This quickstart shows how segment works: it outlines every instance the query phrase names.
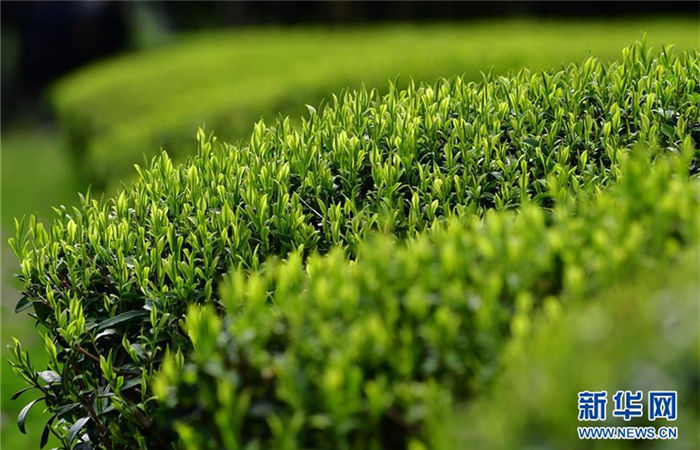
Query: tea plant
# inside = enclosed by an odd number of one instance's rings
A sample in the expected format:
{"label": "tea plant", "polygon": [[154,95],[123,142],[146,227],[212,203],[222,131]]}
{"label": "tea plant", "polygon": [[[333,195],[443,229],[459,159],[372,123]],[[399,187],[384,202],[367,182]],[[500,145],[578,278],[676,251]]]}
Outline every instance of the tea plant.
{"label": "tea plant", "polygon": [[[172,437],[172,430],[153,422],[158,403],[151,386],[167,347],[173,352],[192,346],[179,324],[191,304],[208,304],[222,313],[226,303],[218,295],[219,278],[232,266],[242,272],[257,272],[267,256],[293,254],[302,260],[311,252],[324,253],[334,246],[345,247],[347,256],[353,256],[367,234],[378,229],[404,239],[457,216],[476,220],[490,209],[513,209],[524,201],[551,208],[561,188],[575,196],[598,192],[618,176],[620,156],[635,142],[645,142],[676,154],[682,147],[691,153],[698,143],[698,54],[694,51],[676,55],[669,47],[654,55],[641,44],[625,49],[621,63],[603,64],[592,58],[554,73],[523,70],[511,77],[488,76],[478,84],[459,77],[400,90],[392,86],[384,97],[365,89],[343,95],[317,111],[313,106],[297,128],[285,118],[268,127],[258,122],[247,146],[232,146],[198,132],[199,152],[182,166],[175,166],[166,154],[154,158],[148,168],[137,168],[139,178],[113,198],[96,200],[86,193],[79,208],[56,208],[57,217],[49,229],[33,218],[17,221],[17,237],[9,243],[20,259],[24,292],[16,311],[30,309],[44,335],[51,362],[46,370],[37,372],[17,342],[14,364],[31,389],[37,390],[51,415],[44,433],[54,432],[67,448],[85,437],[103,447],[164,446]],[[691,157],[690,172],[697,172],[697,157]]]}
{"label": "tea plant", "polygon": [[653,167],[644,157],[623,164],[620,183],[596,198],[558,204],[551,215],[531,205],[523,206],[519,214],[510,211],[488,212],[484,218],[458,218],[400,246],[390,237],[377,237],[362,245],[356,262],[349,262],[341,247],[324,256],[312,256],[304,267],[301,256],[296,252],[284,263],[271,262],[256,274],[234,269],[220,293],[227,315],[222,319],[211,306],[190,306],[184,326],[195,347],[193,353],[168,355],[155,384],[155,394],[172,409],[166,419],[172,420],[185,448],[245,448],[251,444],[268,448],[404,448],[416,438],[431,448],[430,431],[441,423],[447,404],[468,396],[491,372],[500,347],[509,335],[527,333],[531,311],[583,300],[648,265],[673,261],[681,247],[697,243],[699,185],[687,177],[687,166],[680,164],[675,175],[668,160]]}

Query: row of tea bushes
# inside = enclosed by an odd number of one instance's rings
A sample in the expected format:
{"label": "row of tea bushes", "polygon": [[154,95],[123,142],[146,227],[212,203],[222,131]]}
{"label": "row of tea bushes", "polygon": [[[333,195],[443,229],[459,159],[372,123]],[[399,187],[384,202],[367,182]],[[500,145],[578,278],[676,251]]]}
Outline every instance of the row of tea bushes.
{"label": "row of tea bushes", "polygon": [[253,121],[273,118],[280,112],[296,117],[302,113],[304,104],[316,104],[330,93],[348,87],[359,88],[361,84],[385,88],[387,80],[399,77],[403,88],[409,78],[432,83],[436,78],[465,74],[468,80],[481,80],[481,71],[492,69],[499,74],[525,66],[535,69],[553,69],[571,61],[578,61],[591,54],[607,61],[619,58],[619,50],[646,30],[649,44],[658,49],[661,42],[674,42],[683,49],[697,48],[696,20],[646,20],[596,22],[520,21],[472,23],[463,25],[391,26],[335,29],[309,28],[250,30],[202,33],[183,37],[170,45],[98,63],[60,81],[52,90],[51,100],[60,122],[67,131],[83,172],[93,185],[102,187],[132,177],[132,163],[142,161],[144,153],[150,158],[164,147],[173,157],[192,153],[191,138],[198,126],[205,123],[226,141],[249,136]]}
{"label": "row of tea bushes", "polygon": [[[524,200],[549,208],[564,191],[580,196],[597,192],[617,176],[620,156],[636,141],[662,145],[650,158],[666,151],[673,153],[697,147],[697,81],[700,70],[696,51],[676,55],[668,48],[654,55],[639,44],[624,50],[621,63],[601,64],[593,58],[555,73],[522,71],[510,78],[491,77],[478,84],[458,78],[401,90],[391,87],[385,96],[363,89],[310,112],[297,129],[283,119],[268,127],[259,122],[246,146],[230,146],[198,132],[199,150],[186,164],[176,167],[166,155],[155,158],[149,167],[139,169],[139,179],[112,198],[95,200],[88,194],[77,209],[56,208],[57,216],[49,229],[33,218],[18,222],[18,234],[9,243],[20,259],[24,290],[16,311],[31,309],[45,335],[51,362],[48,370],[36,372],[18,351],[16,364],[30,386],[41,392],[52,419],[49,427],[69,443],[85,425],[93,442],[130,446],[145,436],[156,438],[152,414],[158,403],[152,395],[152,380],[161,363],[166,347],[188,349],[192,343],[178,325],[191,304],[210,304],[222,309],[218,281],[231,267],[255,272],[269,255],[325,253],[333,246],[345,247],[352,256],[370,231],[382,230],[404,239],[456,216],[478,218],[491,209],[512,209]],[[116,402],[115,379],[104,372],[110,366],[129,393]],[[690,171],[697,169],[695,156]]]}
{"label": "row of tea bushes", "polygon": [[697,245],[699,183],[687,178],[687,165],[677,160],[652,164],[643,157],[624,163],[619,183],[597,197],[557,204],[551,214],[527,204],[519,212],[491,211],[484,218],[456,219],[400,246],[389,236],[376,236],[361,247],[357,260],[351,263],[341,249],[310,258],[305,266],[297,253],[282,263],[271,261],[255,274],[235,269],[221,291],[226,314],[223,318],[210,306],[190,306],[184,326],[194,345],[194,351],[166,356],[154,390],[160,401],[171,408],[159,410],[165,429],[176,428],[185,448],[317,448],[404,448],[416,440],[432,448],[436,428],[441,425],[452,401],[467,399],[493,373],[499,350],[508,336],[527,334],[532,310],[555,309],[584,301],[638,271],[674,261],[683,247]]}

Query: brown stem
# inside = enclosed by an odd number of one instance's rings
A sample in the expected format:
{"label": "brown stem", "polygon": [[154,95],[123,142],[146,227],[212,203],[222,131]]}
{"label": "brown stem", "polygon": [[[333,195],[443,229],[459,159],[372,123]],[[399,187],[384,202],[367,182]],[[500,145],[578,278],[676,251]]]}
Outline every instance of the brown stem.
{"label": "brown stem", "polygon": [[99,357],[97,357],[81,347],[76,345],[72,348],[80,353],[99,363],[100,361]]}
{"label": "brown stem", "polygon": [[[106,427],[100,422],[99,418],[92,405],[89,399],[86,396],[82,395],[80,397],[84,404],[89,414],[93,421],[100,430],[105,446],[109,449],[111,449],[111,443],[107,436],[108,436],[108,431]],[[77,379],[77,381],[81,390],[85,390],[85,386],[81,379]],[[71,361],[71,366],[76,374],[79,372],[73,363]]]}
{"label": "brown stem", "polygon": [[[103,438],[108,448],[112,448],[110,442],[106,437],[107,429],[99,422],[90,402],[83,397],[83,401],[87,401],[86,405],[91,416],[100,429],[103,434]],[[147,429],[151,428],[151,422],[141,414],[135,407],[132,412],[145,428]],[[99,363],[100,359],[88,351],[79,346],[75,346],[74,349],[80,353],[94,360]],[[156,438],[161,445],[165,448],[167,445],[159,433],[154,433]],[[118,373],[123,373],[138,374],[138,372],[121,370],[116,368],[112,368]],[[84,385],[79,381],[81,389],[82,391],[84,389]],[[77,374],[77,369],[72,365],[73,369]]]}

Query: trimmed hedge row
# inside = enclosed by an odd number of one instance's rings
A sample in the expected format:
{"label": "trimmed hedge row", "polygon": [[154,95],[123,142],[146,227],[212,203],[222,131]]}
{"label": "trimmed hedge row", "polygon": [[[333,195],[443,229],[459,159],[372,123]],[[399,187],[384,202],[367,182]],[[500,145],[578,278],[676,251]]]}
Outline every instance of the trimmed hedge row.
{"label": "trimmed hedge row", "polygon": [[468,397],[492,373],[499,350],[511,332],[522,333],[529,323],[530,311],[586,299],[648,264],[673,260],[681,247],[697,243],[699,184],[687,178],[687,166],[677,159],[676,174],[667,160],[653,165],[638,154],[637,159],[623,165],[620,183],[594,199],[558,203],[551,214],[528,204],[518,212],[488,212],[484,218],[456,219],[400,247],[391,237],[376,237],[361,247],[356,262],[350,262],[340,247],[325,256],[311,256],[305,267],[296,252],[283,264],[272,262],[256,273],[234,270],[221,292],[227,315],[222,319],[211,306],[190,306],[184,326],[195,347],[193,353],[167,356],[153,391],[172,410],[163,413],[168,427],[175,426],[185,448],[362,448],[405,448],[417,440],[431,448],[431,431],[441,422],[450,402]]}
{"label": "trimmed hedge row", "polygon": [[184,165],[175,167],[166,155],[155,158],[149,168],[139,170],[139,179],[113,199],[95,200],[86,194],[79,209],[60,208],[49,231],[34,219],[18,222],[17,238],[9,242],[20,260],[25,293],[16,310],[30,309],[45,332],[51,363],[47,371],[36,372],[17,346],[15,365],[30,387],[40,391],[52,417],[47,430],[56,433],[68,447],[85,428],[91,440],[108,447],[132,446],[157,437],[151,416],[158,403],[152,395],[152,380],[167,346],[174,350],[192,345],[178,325],[190,304],[210,303],[222,308],[216,284],[230,266],[255,272],[267,256],[327,251],[334,245],[345,246],[350,256],[369,232],[380,229],[404,239],[453,216],[481,216],[486,210],[514,208],[523,200],[550,207],[557,187],[582,193],[598,191],[616,176],[620,151],[637,141],[650,142],[675,151],[698,142],[698,52],[675,55],[669,48],[654,56],[640,44],[623,51],[623,62],[604,65],[592,59],[556,73],[522,71],[512,78],[492,77],[477,85],[458,78],[400,91],[392,87],[385,97],[366,90],[348,94],[316,112],[313,108],[297,129],[282,119],[270,128],[258,123],[247,147],[233,147],[198,132],[199,152]]}
{"label": "trimmed hedge row", "polygon": [[249,137],[253,122],[263,117],[274,118],[279,111],[296,117],[301,114],[305,103],[315,104],[329,93],[351,86],[385,87],[387,80],[399,76],[404,85],[409,76],[416,80],[432,82],[440,77],[465,74],[472,80],[481,78],[480,71],[492,68],[498,74],[524,66],[536,69],[558,68],[564,63],[581,60],[590,53],[605,61],[619,58],[619,49],[646,30],[650,45],[673,41],[682,48],[697,48],[696,21],[674,19],[594,22],[524,21],[489,22],[454,25],[389,26],[339,29],[305,28],[227,31],[195,34],[176,41],[170,45],[98,63],[69,76],[53,87],[51,100],[60,122],[67,131],[82,171],[93,186],[108,187],[131,176],[132,164],[157,154],[159,148],[165,148],[175,157],[192,153],[191,138],[199,125],[205,123],[224,141]]}

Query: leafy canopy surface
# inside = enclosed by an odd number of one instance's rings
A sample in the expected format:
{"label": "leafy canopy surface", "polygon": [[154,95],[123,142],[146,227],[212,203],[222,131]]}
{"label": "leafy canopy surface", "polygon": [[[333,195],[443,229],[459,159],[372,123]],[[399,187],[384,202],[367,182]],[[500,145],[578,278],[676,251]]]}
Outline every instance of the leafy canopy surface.
{"label": "leafy canopy surface", "polygon": [[681,247],[697,245],[697,183],[687,178],[687,166],[675,157],[676,174],[668,161],[658,162],[653,169],[644,152],[623,164],[620,182],[595,199],[561,200],[551,214],[527,204],[517,214],[511,211],[489,211],[484,218],[452,218],[445,227],[436,227],[401,246],[388,236],[375,237],[362,246],[356,261],[350,262],[341,249],[310,258],[305,266],[297,253],[281,264],[270,261],[262,271],[250,275],[235,269],[221,293],[227,314],[222,320],[211,307],[191,306],[184,323],[195,349],[189,354],[168,355],[154,390],[167,406],[164,422],[173,421],[185,448],[243,448],[250,444],[273,448],[404,448],[420,442],[432,448],[450,402],[466,399],[489,378],[504,342],[512,335],[527,334],[531,313],[543,307],[554,309],[584,300],[643,268],[675,260]]}

